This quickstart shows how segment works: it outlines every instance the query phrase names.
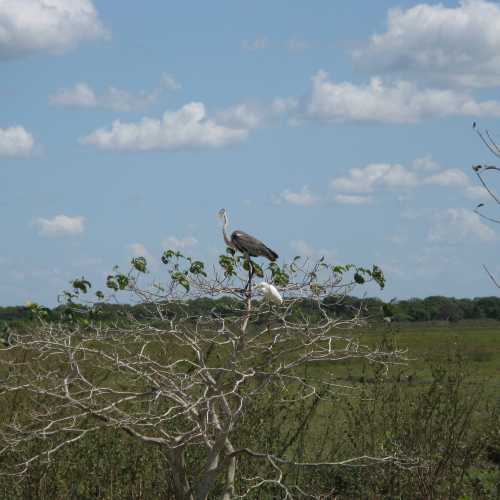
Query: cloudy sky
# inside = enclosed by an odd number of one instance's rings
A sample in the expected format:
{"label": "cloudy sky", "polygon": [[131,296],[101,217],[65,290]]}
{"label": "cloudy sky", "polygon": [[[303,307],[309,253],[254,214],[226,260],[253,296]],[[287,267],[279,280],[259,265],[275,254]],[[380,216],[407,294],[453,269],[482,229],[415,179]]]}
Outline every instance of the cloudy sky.
{"label": "cloudy sky", "polygon": [[384,297],[409,297],[439,294],[469,297],[496,293],[480,265],[500,273],[500,228],[481,220],[472,210],[481,201],[496,215],[470,168],[474,164],[495,162],[470,126],[475,120],[481,128],[500,132],[500,3],[482,0],[447,1],[439,3],[350,0],[222,2],[111,2],[101,0],[0,0],[0,305],[13,305],[32,300],[51,305],[71,278],[84,275],[100,283],[114,264],[126,265],[132,256],[145,255],[161,277],[158,258],[167,246],[212,261],[224,249],[216,212],[227,207],[232,228],[241,228],[263,239],[285,259],[298,254],[314,257],[325,255],[333,262],[381,265],[389,279]]}

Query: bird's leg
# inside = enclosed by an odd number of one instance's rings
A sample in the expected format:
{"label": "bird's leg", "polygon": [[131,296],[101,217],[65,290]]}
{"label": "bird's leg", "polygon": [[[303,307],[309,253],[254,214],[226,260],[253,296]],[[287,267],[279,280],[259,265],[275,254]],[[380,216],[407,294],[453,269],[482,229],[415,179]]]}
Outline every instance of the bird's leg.
{"label": "bird's leg", "polygon": [[251,296],[252,290],[252,281],[254,273],[254,268],[251,259],[249,255],[247,255],[248,271],[248,281],[246,286],[245,289],[247,292],[248,296]]}

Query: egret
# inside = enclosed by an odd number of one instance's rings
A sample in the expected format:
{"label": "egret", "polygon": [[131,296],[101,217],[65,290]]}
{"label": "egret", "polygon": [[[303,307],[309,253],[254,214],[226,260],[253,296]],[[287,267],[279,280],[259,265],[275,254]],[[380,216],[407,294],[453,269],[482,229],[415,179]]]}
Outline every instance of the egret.
{"label": "egret", "polygon": [[274,302],[278,304],[283,304],[283,299],[278,291],[275,286],[266,282],[259,282],[254,288],[262,291],[265,299]]}
{"label": "egret", "polygon": [[242,231],[237,230],[232,233],[230,239],[227,233],[228,219],[226,210],[224,208],[219,211],[219,216],[223,222],[223,234],[224,240],[227,246],[235,250],[240,252],[248,258],[262,256],[273,262],[278,258],[278,254],[277,254],[258,239]]}

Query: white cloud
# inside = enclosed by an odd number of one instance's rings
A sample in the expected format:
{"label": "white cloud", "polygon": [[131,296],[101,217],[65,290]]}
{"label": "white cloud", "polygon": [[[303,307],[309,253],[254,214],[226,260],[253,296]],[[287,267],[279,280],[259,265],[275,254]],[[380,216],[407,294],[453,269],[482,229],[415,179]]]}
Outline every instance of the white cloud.
{"label": "white cloud", "polygon": [[294,110],[298,107],[299,103],[297,99],[292,97],[286,98],[276,98],[272,101],[271,106],[272,113],[278,115],[284,113],[290,112]]}
{"label": "white cloud", "polygon": [[418,158],[413,161],[411,165],[414,170],[426,172],[430,172],[438,170],[440,167],[438,163],[432,159],[431,155],[425,155],[425,156]]}
{"label": "white cloud", "polygon": [[162,78],[161,88],[157,88],[150,91],[142,91],[137,94],[133,94],[125,90],[117,88],[113,86],[108,87],[102,95],[97,95],[95,91],[85,82],[78,83],[74,87],[66,89],[60,89],[54,94],[49,97],[49,103],[54,105],[78,107],[110,109],[114,111],[123,112],[141,111],[145,109],[156,102],[162,93],[162,89],[167,88],[164,82],[165,74]]}
{"label": "white cloud", "polygon": [[199,102],[192,102],[185,105],[178,111],[166,111],[161,119],[145,118],[135,123],[125,123],[118,120],[114,121],[110,129],[101,128],[84,137],[79,141],[83,144],[93,145],[101,149],[139,151],[184,149],[197,148],[218,148],[242,141],[247,137],[248,133],[247,129],[226,127],[206,118],[205,106]]}
{"label": "white cloud", "polygon": [[456,7],[447,7],[440,3],[432,5],[424,3],[417,4],[406,10],[395,8],[388,11],[387,29],[385,33],[372,35],[368,45],[353,52],[353,58],[358,65],[372,72],[381,73],[405,74],[412,77],[428,79],[467,86],[496,86],[500,84],[500,8],[497,3],[481,0],[461,0]]}
{"label": "white cloud", "polygon": [[432,242],[437,242],[456,243],[468,239],[477,239],[484,242],[491,241],[496,239],[496,235],[494,231],[483,223],[477,214],[469,210],[461,208],[451,208],[437,214],[429,231],[428,236],[428,240]]}
{"label": "white cloud", "polygon": [[34,140],[31,134],[25,130],[22,126],[14,126],[3,129],[0,128],[0,156],[13,157],[24,157],[29,155],[33,152],[34,144]]}
{"label": "white cloud", "polygon": [[467,187],[471,182],[469,178],[463,171],[456,169],[447,169],[426,178],[424,182],[428,184],[432,184],[437,185],[448,187]]}
{"label": "white cloud", "polygon": [[242,47],[246,50],[253,51],[265,49],[269,46],[269,42],[268,38],[262,35],[258,35],[255,39],[251,40],[244,40],[242,43]]}
{"label": "white cloud", "polygon": [[415,123],[426,117],[471,116],[500,116],[500,101],[475,101],[469,94],[452,90],[432,89],[421,89],[411,82],[405,81],[386,82],[379,78],[371,78],[367,85],[358,85],[348,82],[338,83],[328,80],[328,75],[322,70],[312,77],[312,91],[305,105],[305,116],[310,119],[328,122],[373,122],[396,123]]}
{"label": "white cloud", "polygon": [[298,105],[298,101],[294,98],[275,98],[271,103],[266,105],[254,102],[240,103],[220,111],[216,115],[217,121],[223,125],[238,128],[251,129],[260,127],[277,118],[296,109]]}
{"label": "white cloud", "polygon": [[179,238],[172,236],[170,236],[163,239],[162,244],[164,248],[178,251],[179,250],[185,250],[190,249],[198,245],[198,241],[196,238],[192,237]]}
{"label": "white cloud", "polygon": [[465,192],[464,192],[466,197],[472,200],[479,201],[483,200],[484,201],[492,199],[489,194],[483,186],[479,185],[470,185],[465,188]]}
{"label": "white cloud", "polygon": [[373,200],[371,196],[357,195],[336,194],[333,199],[336,203],[340,204],[355,205],[359,205],[370,204]]}
{"label": "white cloud", "polygon": [[275,203],[278,204],[284,202],[295,205],[310,206],[318,202],[318,197],[311,192],[307,186],[304,186],[301,191],[293,192],[287,189],[285,190],[276,198]]}
{"label": "white cloud", "polygon": [[409,167],[397,164],[371,164],[361,168],[353,168],[349,170],[347,175],[333,178],[330,184],[331,189],[337,193],[349,193],[348,195],[338,194],[333,199],[340,203],[362,204],[372,202],[371,197],[365,195],[379,190],[386,189],[398,191],[406,191],[427,185],[432,185],[444,187],[461,191],[463,195],[470,199],[479,200],[487,198],[487,193],[473,182],[462,170],[454,168],[450,169],[443,169],[429,156],[412,161]]}
{"label": "white cloud", "polygon": [[363,168],[352,168],[349,172],[349,176],[334,178],[331,182],[331,187],[336,191],[356,193],[371,193],[378,187],[392,188],[396,189],[403,188],[411,188],[416,186],[419,182],[416,174],[403,166],[396,164],[371,164]]}
{"label": "white cloud", "polygon": [[51,236],[74,235],[83,233],[86,220],[85,217],[80,216],[72,217],[60,214],[53,217],[52,219],[38,218],[34,220],[34,224],[38,231],[39,235],[44,236]]}
{"label": "white cloud", "polygon": [[98,103],[98,100],[93,90],[85,83],[78,83],[73,88],[67,89],[61,89],[49,97],[49,102],[53,104],[65,106],[90,107],[97,107]]}
{"label": "white cloud", "polygon": [[104,38],[109,36],[98,17],[96,10],[91,0],[0,0],[0,58],[10,58],[25,54],[43,51],[55,53],[61,53],[73,47],[80,41]]}
{"label": "white cloud", "polygon": [[242,103],[230,107],[218,112],[216,116],[217,121],[226,126],[247,129],[256,128],[262,125],[264,121],[267,117],[268,111],[265,107],[258,104]]}

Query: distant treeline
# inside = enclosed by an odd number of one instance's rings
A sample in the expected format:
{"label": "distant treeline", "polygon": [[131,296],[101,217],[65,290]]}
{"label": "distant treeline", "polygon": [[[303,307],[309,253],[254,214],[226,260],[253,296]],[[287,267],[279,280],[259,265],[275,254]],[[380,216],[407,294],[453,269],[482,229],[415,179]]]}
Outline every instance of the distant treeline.
{"label": "distant treeline", "polygon": [[[462,299],[439,296],[431,296],[424,299],[416,298],[392,301],[387,303],[377,298],[367,298],[345,297],[340,303],[338,297],[326,298],[322,305],[340,316],[350,317],[357,310],[361,308],[364,314],[375,320],[389,318],[396,322],[449,321],[492,319],[500,321],[500,297],[481,297],[470,299]],[[196,317],[202,315],[226,316],[231,314],[235,307],[242,307],[237,301],[229,298],[216,299],[202,298],[183,303],[169,304],[167,308],[170,316],[182,314]],[[154,315],[149,306],[145,305],[111,304],[98,304],[94,309],[94,317],[102,321],[121,321],[131,317],[141,320],[146,320]],[[0,307],[0,325],[21,325],[34,319],[33,307],[13,306],[11,307]],[[293,313],[300,315],[314,315],[318,313],[317,306],[314,302],[305,300],[295,304]],[[44,309],[45,317],[55,321],[68,319],[69,310],[67,306],[61,306],[51,309]]]}

